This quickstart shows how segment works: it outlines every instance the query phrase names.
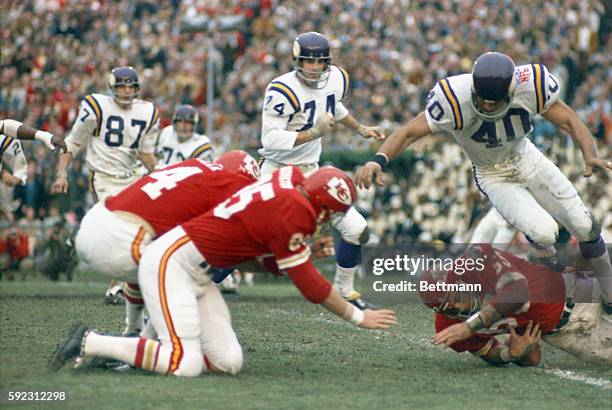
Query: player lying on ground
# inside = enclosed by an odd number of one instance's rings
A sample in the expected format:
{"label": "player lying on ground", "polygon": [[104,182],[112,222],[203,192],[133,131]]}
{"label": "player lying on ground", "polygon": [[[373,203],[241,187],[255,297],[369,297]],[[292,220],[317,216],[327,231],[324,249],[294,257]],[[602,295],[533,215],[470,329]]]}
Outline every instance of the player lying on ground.
{"label": "player lying on ground", "polygon": [[356,192],[353,183],[343,172],[332,167],[323,167],[305,179],[298,167],[288,166],[275,171],[272,175],[242,189],[207,213],[180,225],[159,238],[147,247],[139,266],[139,282],[158,340],[106,336],[90,331],[83,325],[78,326],[56,352],[50,363],[50,369],[58,369],[71,359],[84,355],[99,356],[123,361],[138,368],[165,374],[169,373],[182,376],[196,376],[205,371],[235,374],[242,367],[242,350],[232,326],[228,309],[217,287],[212,284],[210,274],[211,265],[223,268],[231,267],[260,256],[272,254],[279,270],[284,271],[309,301],[319,303],[338,316],[363,328],[372,329],[386,329],[396,322],[394,311],[386,310],[361,310],[346,301],[318,271],[310,260],[310,251],[305,241],[335,214],[346,212],[355,200]]}
{"label": "player lying on ground", "polygon": [[[255,160],[244,151],[230,151],[220,156],[216,163],[207,163],[199,159],[192,159],[155,171],[135,182],[119,193],[95,204],[84,217],[76,237],[76,249],[79,257],[95,271],[126,282],[125,294],[127,316],[125,334],[139,334],[143,327],[143,313],[144,305],[138,284],[137,272],[138,264],[146,246],[155,239],[178,225],[210,210],[240,189],[255,181],[259,175],[259,168]],[[112,252],[101,252],[105,249],[112,249]]]}
{"label": "player lying on ground", "polygon": [[484,193],[506,221],[525,234],[541,257],[555,259],[554,247],[558,234],[557,220],[578,239],[583,256],[589,260],[601,288],[604,307],[608,314],[612,314],[612,267],[600,228],[571,183],[556,166],[541,153],[526,137],[533,130],[532,119],[540,115],[571,136],[581,151],[585,164],[584,177],[590,176],[595,168],[605,172],[612,170],[612,162],[599,157],[591,133],[575,112],[559,99],[560,87],[554,76],[541,64],[524,65],[516,67],[509,57],[500,53],[484,53],[475,62],[472,74],[457,75],[442,80],[430,91],[426,110],[394,132],[383,144],[376,155],[356,173],[357,185],[369,187],[373,179],[382,185],[382,167],[413,143],[431,133],[446,132],[451,133],[473,164],[473,173],[478,188]]}
{"label": "player lying on ground", "polygon": [[[482,269],[472,269],[460,275],[454,271],[444,272],[424,272],[420,280],[438,288],[443,284],[481,284],[482,291],[427,290],[421,292],[421,298],[425,304],[434,309],[436,334],[433,339],[434,344],[447,346],[458,352],[469,352],[492,364],[515,363],[519,365],[534,366],[540,364],[541,354],[539,343],[541,336],[556,333],[569,343],[577,334],[564,328],[568,321],[569,313],[566,309],[566,288],[563,275],[553,271],[542,265],[530,263],[507,252],[496,249],[487,244],[472,246],[462,257],[473,259],[480,258],[484,260]],[[581,334],[582,353],[612,362],[612,349],[605,347],[606,343],[602,333],[611,329],[608,323],[601,321],[602,329],[590,329],[589,334]],[[585,305],[600,309],[599,303],[582,303],[575,306]],[[561,347],[563,340],[554,345]],[[589,290],[588,302],[592,296]]]}

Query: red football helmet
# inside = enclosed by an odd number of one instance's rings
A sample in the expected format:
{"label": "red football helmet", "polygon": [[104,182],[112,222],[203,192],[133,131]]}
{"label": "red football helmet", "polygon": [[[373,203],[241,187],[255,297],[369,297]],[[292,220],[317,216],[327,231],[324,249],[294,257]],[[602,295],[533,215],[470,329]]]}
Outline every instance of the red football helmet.
{"label": "red football helmet", "polygon": [[234,150],[221,154],[214,162],[223,166],[225,169],[238,174],[246,176],[254,181],[258,179],[260,175],[260,170],[259,166],[254,158],[246,152],[241,150]]}
{"label": "red football helmet", "polygon": [[304,181],[303,186],[306,191],[318,217],[317,218],[318,223],[328,222],[334,213],[346,213],[356,199],[356,189],[352,181],[343,171],[331,166],[325,166],[310,174]]}
{"label": "red football helmet", "polygon": [[[481,298],[474,292],[445,290],[441,285],[456,283],[461,282],[452,272],[443,271],[425,270],[420,275],[419,295],[423,303],[437,312],[454,319],[460,319],[464,320],[480,309],[482,302]],[[422,290],[425,282],[427,285],[427,290]]]}

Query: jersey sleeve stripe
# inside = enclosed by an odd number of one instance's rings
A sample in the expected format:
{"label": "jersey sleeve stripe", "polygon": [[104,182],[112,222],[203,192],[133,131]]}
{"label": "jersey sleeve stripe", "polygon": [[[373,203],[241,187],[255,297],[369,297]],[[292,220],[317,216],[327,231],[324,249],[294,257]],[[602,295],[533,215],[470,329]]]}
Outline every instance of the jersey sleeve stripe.
{"label": "jersey sleeve stripe", "polygon": [[102,110],[100,105],[96,99],[91,95],[86,95],[85,100],[90,106],[94,112],[96,116],[97,121],[97,125],[94,134],[94,136],[99,136],[100,134],[101,127],[102,123]]}
{"label": "jersey sleeve stripe", "polygon": [[300,106],[299,101],[296,94],[290,87],[283,83],[278,81],[276,81],[271,83],[270,90],[279,92],[287,98],[296,112],[300,111]]}
{"label": "jersey sleeve stripe", "polygon": [[342,99],[346,97],[348,95],[350,82],[348,73],[342,68],[338,67],[342,76],[343,80],[343,90]]}
{"label": "jersey sleeve stripe", "polygon": [[311,254],[310,248],[306,247],[301,253],[279,260],[277,260],[278,269],[282,270],[294,267],[304,263],[308,261]]}
{"label": "jersey sleeve stripe", "polygon": [[7,135],[4,135],[4,140],[0,146],[0,158],[1,158],[3,154],[12,142],[14,139],[11,137]]}
{"label": "jersey sleeve stripe", "polygon": [[534,87],[536,91],[536,111],[538,114],[542,111],[544,104],[544,87],[543,70],[541,64],[532,64],[532,68],[534,75]]}
{"label": "jersey sleeve stripe", "polygon": [[166,278],[169,259],[178,249],[190,241],[190,239],[186,234],[175,241],[163,254],[158,272],[158,285],[160,302],[162,311],[169,334],[173,349],[170,358],[168,373],[172,373],[177,370],[183,357],[184,353],[183,347],[175,329],[168,303],[166,284]]}
{"label": "jersey sleeve stripe", "polygon": [[445,79],[440,81],[440,86],[444,94],[452,109],[455,122],[455,129],[460,131],[463,127],[463,121],[461,109],[458,100],[447,79]]}
{"label": "jersey sleeve stripe", "polygon": [[190,158],[198,158],[200,155],[209,150],[212,149],[212,145],[210,143],[206,143],[193,150],[195,151],[191,154]]}
{"label": "jersey sleeve stripe", "polygon": [[151,121],[146,131],[148,133],[157,121],[159,117],[159,109],[156,107],[155,106],[152,115]]}

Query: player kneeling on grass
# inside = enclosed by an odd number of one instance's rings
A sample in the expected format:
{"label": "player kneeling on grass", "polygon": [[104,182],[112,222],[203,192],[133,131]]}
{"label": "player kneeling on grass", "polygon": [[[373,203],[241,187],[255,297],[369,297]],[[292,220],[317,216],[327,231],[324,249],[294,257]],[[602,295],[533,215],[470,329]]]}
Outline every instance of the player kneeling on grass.
{"label": "player kneeling on grass", "polygon": [[[230,151],[221,155],[215,163],[207,163],[199,159],[190,159],[153,172],[130,185],[119,193],[97,203],[84,217],[76,237],[76,249],[79,257],[95,271],[126,282],[125,292],[126,300],[126,327],[123,334],[139,334],[143,327],[143,314],[144,304],[138,283],[137,272],[139,262],[146,245],[176,226],[208,211],[240,189],[255,181],[259,175],[259,168],[255,160],[244,151]],[[103,252],[111,248],[112,252]]]}
{"label": "player kneeling on grass", "polygon": [[227,268],[267,254],[273,254],[278,269],[285,272],[309,301],[320,304],[338,316],[363,328],[372,329],[386,329],[396,322],[395,313],[389,310],[360,310],[346,301],[319,272],[310,261],[311,252],[305,241],[324,223],[337,214],[345,213],[355,200],[356,192],[352,181],[341,171],[332,167],[324,167],[305,178],[297,167],[289,166],[280,169],[256,183],[242,189],[210,211],[169,231],[147,247],[139,266],[139,282],[158,340],[106,336],[90,331],[83,325],[77,326],[63,345],[58,348],[50,363],[50,369],[58,369],[71,359],[86,355],[99,356],[120,360],[139,368],[159,373],[183,376],[196,376],[206,371],[236,374],[242,366],[242,350],[232,326],[228,309],[217,287],[211,284],[211,266]]}
{"label": "player kneeling on grass", "polygon": [[[530,263],[507,252],[495,249],[490,244],[473,245],[464,255],[471,258],[484,258],[483,268],[459,274],[453,271],[443,272],[422,272],[420,286],[428,285],[428,290],[421,290],[421,298],[426,305],[434,309],[436,334],[432,340],[435,345],[445,345],[458,352],[469,352],[491,364],[496,365],[510,363],[526,366],[536,366],[541,362],[540,337],[551,338],[551,344],[578,355],[601,359],[612,363],[612,355],[603,335],[611,329],[604,321],[589,333],[581,334],[582,346],[576,349],[576,343],[569,343],[577,337],[569,328],[573,320],[566,308],[566,286],[562,275],[541,265]],[[456,291],[448,289],[451,284],[476,284],[482,286],[480,291]],[[597,303],[582,303],[597,309],[601,317],[601,306]],[[596,300],[599,296],[595,292],[589,293]]]}

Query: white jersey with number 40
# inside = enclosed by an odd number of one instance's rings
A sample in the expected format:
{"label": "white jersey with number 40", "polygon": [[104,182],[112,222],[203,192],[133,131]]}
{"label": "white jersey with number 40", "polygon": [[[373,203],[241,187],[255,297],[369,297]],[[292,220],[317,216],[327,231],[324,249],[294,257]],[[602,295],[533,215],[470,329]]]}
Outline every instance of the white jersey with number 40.
{"label": "white jersey with number 40", "polygon": [[306,164],[314,164],[319,162],[322,147],[320,138],[294,147],[298,132],[310,129],[316,122],[318,117],[325,112],[331,113],[336,121],[343,120],[349,113],[341,101],[347,96],[349,87],[349,76],[345,70],[336,66],[331,66],[328,84],[322,89],[309,88],[298,79],[295,71],[290,72],[276,78],[268,85],[263,102],[262,125],[262,142],[263,148],[259,151],[265,158],[281,164],[295,165]]}
{"label": "white jersey with number 40", "polygon": [[466,74],[449,77],[440,81],[429,93],[426,110],[426,117],[431,131],[435,133],[445,131],[452,134],[475,166],[485,166],[502,162],[516,153],[523,152],[526,142],[525,136],[532,131],[532,118],[547,111],[559,98],[560,89],[558,81],[542,64],[532,64],[515,67],[516,88],[510,108],[505,117],[494,122],[485,122],[479,119],[471,105],[472,91],[472,74]]}
{"label": "white jersey with number 40", "polygon": [[65,140],[70,149],[75,146],[84,147],[88,145],[86,159],[88,166],[94,171],[113,176],[124,177],[133,175],[136,171],[138,166],[137,161],[138,152],[153,153],[159,128],[159,111],[153,103],[138,99],[134,100],[129,109],[123,109],[115,103],[112,96],[100,94],[92,94],[86,96],[83,100],[69,136]]}

